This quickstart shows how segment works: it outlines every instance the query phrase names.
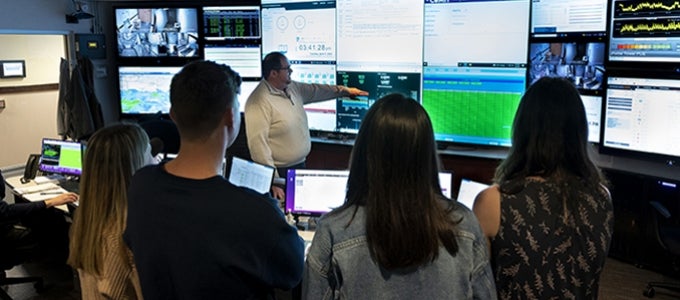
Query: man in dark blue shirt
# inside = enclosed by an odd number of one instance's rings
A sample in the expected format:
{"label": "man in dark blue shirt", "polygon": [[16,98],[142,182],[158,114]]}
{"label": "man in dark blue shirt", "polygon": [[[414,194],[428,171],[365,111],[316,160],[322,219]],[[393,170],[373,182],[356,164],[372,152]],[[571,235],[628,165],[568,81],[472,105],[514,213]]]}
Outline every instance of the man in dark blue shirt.
{"label": "man in dark blue shirt", "polygon": [[240,124],[239,104],[237,98],[241,80],[238,74],[228,67],[211,62],[200,61],[189,63],[173,78],[170,89],[171,117],[179,130],[181,142],[178,157],[164,164],[143,168],[135,174],[128,191],[128,218],[124,238],[133,253],[145,299],[272,299],[274,288],[290,289],[300,283],[304,260],[304,244],[294,228],[286,223],[284,216],[275,200],[250,190],[234,186],[220,175],[226,148],[235,140]]}

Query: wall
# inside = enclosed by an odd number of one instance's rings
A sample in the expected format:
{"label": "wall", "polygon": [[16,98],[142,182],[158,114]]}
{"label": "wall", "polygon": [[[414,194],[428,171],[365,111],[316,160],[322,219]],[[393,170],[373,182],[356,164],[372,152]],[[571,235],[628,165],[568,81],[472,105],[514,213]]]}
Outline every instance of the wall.
{"label": "wall", "polygon": [[[0,87],[29,86],[37,84],[58,84],[58,73],[59,59],[66,56],[64,39],[70,32],[81,33],[89,32],[92,22],[87,20],[82,20],[77,24],[65,24],[65,15],[74,11],[71,0],[26,0],[18,1],[2,0],[0,5],[0,44],[4,47],[0,53],[0,59],[26,59],[27,77],[23,79],[0,79]],[[56,122],[57,90],[40,91],[5,94],[0,95],[0,99],[5,99],[7,107],[0,111],[0,169],[24,164],[29,153],[39,153],[41,137],[57,137]]]}

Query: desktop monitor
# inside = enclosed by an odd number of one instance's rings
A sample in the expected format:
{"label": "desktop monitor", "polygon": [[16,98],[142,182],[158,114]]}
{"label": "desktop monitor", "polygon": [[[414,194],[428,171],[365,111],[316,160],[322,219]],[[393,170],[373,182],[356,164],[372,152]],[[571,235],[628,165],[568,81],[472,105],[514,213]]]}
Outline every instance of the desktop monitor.
{"label": "desktop monitor", "polygon": [[676,121],[680,118],[680,78],[661,75],[654,77],[641,77],[639,71],[635,75],[628,76],[620,75],[609,75],[608,80],[608,85],[603,114],[601,153],[610,154],[619,154],[660,161],[673,165],[680,156],[680,122]]}
{"label": "desktop monitor", "polygon": [[117,52],[119,58],[158,57],[200,57],[198,35],[199,30],[198,15],[198,9],[189,7],[169,7],[165,3],[161,6],[131,7],[114,7],[115,19]]}
{"label": "desktop monitor", "polygon": [[39,166],[39,170],[47,173],[51,173],[69,176],[80,176],[82,172],[83,151],[84,147],[80,142],[68,141],[45,138],[42,140],[41,155]]}
{"label": "desktop monitor", "polygon": [[[342,205],[345,201],[347,182],[349,174],[349,170],[329,170],[307,169],[289,169],[286,178],[286,190],[285,211],[293,214],[318,216],[328,212]],[[447,198],[451,198],[451,185],[452,173],[443,171],[439,173],[439,179],[442,192]]]}

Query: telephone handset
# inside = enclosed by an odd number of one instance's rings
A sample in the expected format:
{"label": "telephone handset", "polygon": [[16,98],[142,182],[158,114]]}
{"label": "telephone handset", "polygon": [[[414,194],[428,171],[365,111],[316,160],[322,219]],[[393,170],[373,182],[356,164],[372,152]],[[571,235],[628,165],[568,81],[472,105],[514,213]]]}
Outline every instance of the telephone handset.
{"label": "telephone handset", "polygon": [[34,179],[37,173],[39,165],[39,163],[41,155],[39,154],[30,154],[27,161],[25,168],[23,177],[20,180],[22,184],[28,183],[31,179]]}

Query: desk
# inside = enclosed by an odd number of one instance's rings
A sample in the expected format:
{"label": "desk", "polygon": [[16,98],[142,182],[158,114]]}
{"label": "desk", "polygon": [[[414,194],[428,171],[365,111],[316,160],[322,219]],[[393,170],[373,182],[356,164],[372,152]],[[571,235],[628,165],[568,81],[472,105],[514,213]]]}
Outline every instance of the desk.
{"label": "desk", "polygon": [[[52,209],[45,209],[34,211],[27,215],[20,218],[21,224],[30,229],[32,234],[38,243],[38,253],[35,255],[48,262],[55,262],[61,264],[65,263],[68,256],[68,248],[69,244],[68,235],[71,221],[69,209],[66,205],[60,207],[56,206]],[[38,186],[37,182],[31,181],[25,184],[20,183],[20,176],[6,178],[4,184],[12,188],[15,203],[29,202],[32,201],[15,191],[17,188]],[[37,195],[37,198],[30,198],[34,201],[43,201],[38,199],[45,196],[48,199],[56,195]]]}
{"label": "desk", "polygon": [[[59,195],[53,193],[66,193],[67,191],[57,186],[55,182],[42,177],[39,177],[26,183],[22,183],[21,180],[22,176],[13,176],[5,179],[5,183],[12,189],[15,201],[16,202],[32,202],[43,201]],[[20,191],[24,189],[29,189],[43,185],[45,185],[45,189],[49,189],[49,194],[39,192],[22,194]],[[53,207],[69,214],[71,213],[68,206],[66,204]]]}

